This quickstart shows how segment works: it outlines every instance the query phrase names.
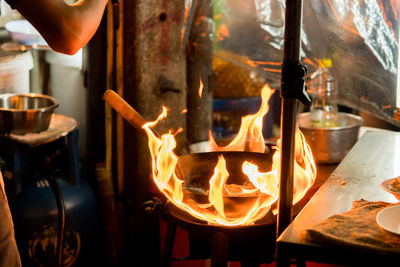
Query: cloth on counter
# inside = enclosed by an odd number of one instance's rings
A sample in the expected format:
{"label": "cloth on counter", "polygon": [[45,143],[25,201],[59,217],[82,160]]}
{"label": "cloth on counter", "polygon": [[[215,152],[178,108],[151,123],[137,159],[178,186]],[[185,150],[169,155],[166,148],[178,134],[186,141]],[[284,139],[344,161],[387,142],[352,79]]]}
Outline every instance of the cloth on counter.
{"label": "cloth on counter", "polygon": [[379,227],[376,221],[376,215],[381,209],[397,204],[382,202],[372,202],[361,199],[353,202],[353,206],[351,210],[340,214],[334,215],[318,223],[311,228],[302,231],[299,235],[299,240],[302,241],[320,244],[326,244],[356,248],[375,249],[382,249],[400,253],[400,236],[387,232]]}

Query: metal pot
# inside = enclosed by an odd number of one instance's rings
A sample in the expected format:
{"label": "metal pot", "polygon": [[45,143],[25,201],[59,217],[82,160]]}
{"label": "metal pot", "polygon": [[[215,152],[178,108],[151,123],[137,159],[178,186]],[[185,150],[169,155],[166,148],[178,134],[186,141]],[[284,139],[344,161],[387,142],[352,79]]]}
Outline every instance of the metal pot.
{"label": "metal pot", "polygon": [[28,133],[37,133],[48,129],[50,122],[51,116],[54,110],[59,104],[57,100],[50,96],[32,93],[30,94],[0,94],[0,131],[3,133],[11,133],[21,135]]}
{"label": "metal pot", "polygon": [[302,113],[297,116],[297,123],[301,131],[304,135],[308,144],[310,145],[314,158],[317,163],[325,163],[330,164],[339,163],[353,146],[357,142],[360,128],[363,123],[363,119],[361,117],[351,114],[338,112],[338,127],[320,128],[313,126],[310,120],[310,112]]}

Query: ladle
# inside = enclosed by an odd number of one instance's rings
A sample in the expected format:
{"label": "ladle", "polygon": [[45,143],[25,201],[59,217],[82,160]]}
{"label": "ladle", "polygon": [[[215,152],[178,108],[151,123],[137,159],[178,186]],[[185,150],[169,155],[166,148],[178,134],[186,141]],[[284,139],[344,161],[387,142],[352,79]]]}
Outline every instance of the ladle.
{"label": "ladle", "polygon": [[[131,106],[120,96],[114,91],[109,89],[103,94],[103,99],[116,111],[128,122],[137,129],[144,132],[143,125],[147,123],[147,121]],[[179,177],[182,177],[182,171],[178,161],[176,168],[176,172]],[[153,133],[158,137],[161,136],[152,128]]]}
{"label": "ladle", "polygon": [[[128,122],[137,129],[143,131],[142,127],[147,121],[131,106],[120,96],[114,91],[109,89],[104,93],[103,98],[111,107],[115,110]],[[158,137],[161,136],[153,129],[154,134]]]}

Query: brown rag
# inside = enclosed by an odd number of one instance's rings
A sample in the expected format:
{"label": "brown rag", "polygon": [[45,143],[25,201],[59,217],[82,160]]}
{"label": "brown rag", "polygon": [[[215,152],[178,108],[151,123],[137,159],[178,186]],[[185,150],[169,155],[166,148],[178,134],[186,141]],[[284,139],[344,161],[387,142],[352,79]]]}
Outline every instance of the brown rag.
{"label": "brown rag", "polygon": [[299,240],[314,243],[335,245],[340,246],[373,249],[384,249],[386,250],[400,253],[400,236],[387,232],[379,227],[376,221],[376,216],[379,211],[384,208],[395,204],[383,202],[372,202],[361,199],[353,202],[353,206],[351,210],[340,214],[334,215],[316,224],[310,229],[303,230],[299,235]]}

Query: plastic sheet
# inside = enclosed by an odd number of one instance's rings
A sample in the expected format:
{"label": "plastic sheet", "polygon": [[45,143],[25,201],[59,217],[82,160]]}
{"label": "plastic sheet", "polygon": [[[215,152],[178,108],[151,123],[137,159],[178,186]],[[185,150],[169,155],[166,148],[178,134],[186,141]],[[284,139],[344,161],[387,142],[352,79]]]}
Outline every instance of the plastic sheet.
{"label": "plastic sheet", "polygon": [[[309,68],[309,75],[318,68],[319,62],[328,60],[331,64],[330,70],[338,81],[339,103],[354,109],[365,111],[393,124],[400,125],[393,118],[393,113],[396,108],[396,98],[399,27],[399,17],[400,5],[398,0],[308,0],[303,2],[303,18],[301,60]],[[208,31],[200,36],[207,38],[212,38],[213,47],[211,52],[214,58],[219,58],[248,71],[250,76],[255,74],[261,77],[273,87],[279,90],[281,61],[283,45],[285,0],[210,0],[208,3],[213,5],[214,14],[212,18],[203,18],[203,22],[209,23]],[[202,1],[189,1],[192,7]],[[201,45],[195,48],[201,50]]]}

